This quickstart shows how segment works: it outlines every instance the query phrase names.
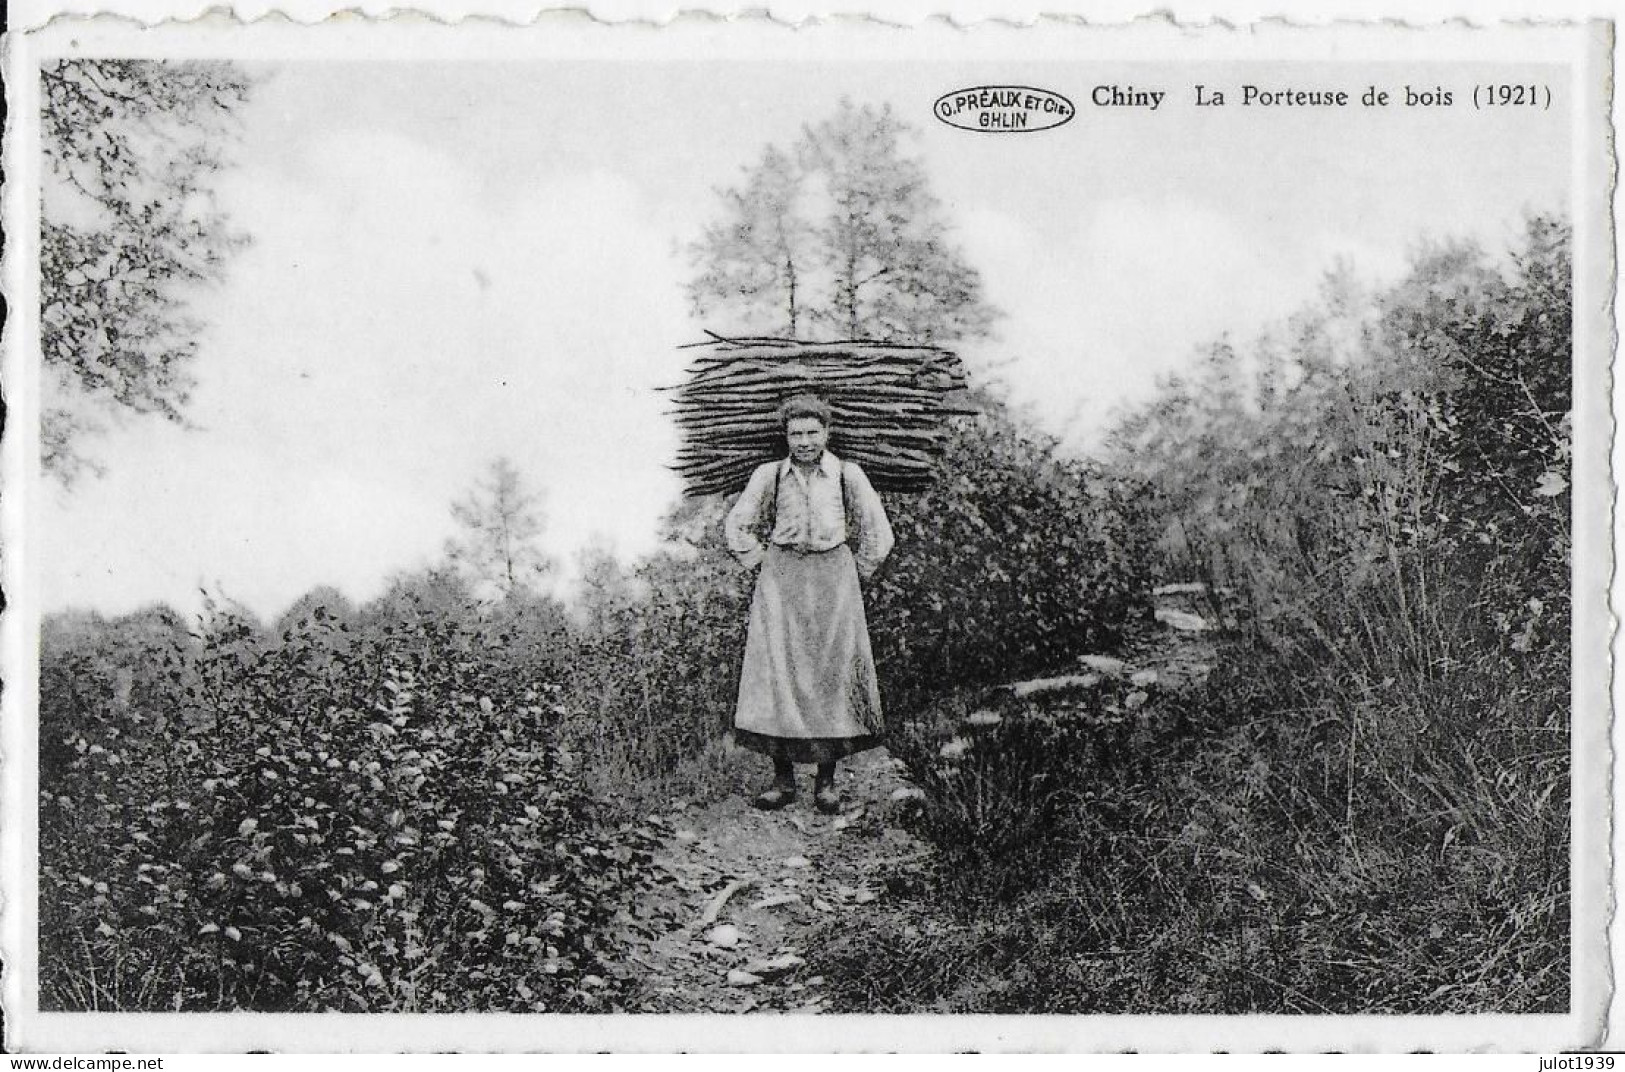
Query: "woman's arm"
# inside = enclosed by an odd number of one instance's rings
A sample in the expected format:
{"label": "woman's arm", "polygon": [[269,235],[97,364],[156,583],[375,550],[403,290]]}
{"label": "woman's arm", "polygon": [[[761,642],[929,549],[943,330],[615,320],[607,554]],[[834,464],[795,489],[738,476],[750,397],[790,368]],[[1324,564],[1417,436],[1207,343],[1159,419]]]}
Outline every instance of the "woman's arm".
{"label": "woman's arm", "polygon": [[765,548],[755,532],[767,496],[774,482],[776,464],[769,463],[758,467],[753,473],[744,490],[726,516],[724,527],[728,549],[745,568],[753,569],[761,563],[765,553]]}
{"label": "woman's arm", "polygon": [[893,549],[894,535],[880,498],[864,472],[855,462],[845,462],[845,478],[850,506],[854,511],[858,529],[857,546],[854,553],[860,577],[867,579],[873,575]]}

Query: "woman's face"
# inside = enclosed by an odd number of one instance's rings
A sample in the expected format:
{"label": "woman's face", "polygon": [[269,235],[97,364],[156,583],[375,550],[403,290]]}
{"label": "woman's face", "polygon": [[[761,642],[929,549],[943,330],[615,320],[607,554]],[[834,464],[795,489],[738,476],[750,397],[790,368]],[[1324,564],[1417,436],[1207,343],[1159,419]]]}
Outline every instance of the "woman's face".
{"label": "woman's face", "polygon": [[795,417],[786,424],[786,435],[792,460],[802,464],[814,464],[820,459],[827,445],[829,435],[827,427],[815,417]]}

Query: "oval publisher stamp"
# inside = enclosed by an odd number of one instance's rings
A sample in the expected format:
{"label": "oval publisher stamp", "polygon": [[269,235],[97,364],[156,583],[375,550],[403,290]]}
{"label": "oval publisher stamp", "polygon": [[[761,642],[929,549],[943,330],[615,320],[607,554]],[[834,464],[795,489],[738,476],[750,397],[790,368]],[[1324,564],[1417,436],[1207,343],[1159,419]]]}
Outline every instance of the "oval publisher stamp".
{"label": "oval publisher stamp", "polygon": [[933,107],[933,112],[939,120],[951,126],[968,131],[1002,133],[1034,132],[1061,126],[1073,118],[1076,109],[1069,99],[1057,92],[1026,86],[973,86],[949,92],[938,98]]}

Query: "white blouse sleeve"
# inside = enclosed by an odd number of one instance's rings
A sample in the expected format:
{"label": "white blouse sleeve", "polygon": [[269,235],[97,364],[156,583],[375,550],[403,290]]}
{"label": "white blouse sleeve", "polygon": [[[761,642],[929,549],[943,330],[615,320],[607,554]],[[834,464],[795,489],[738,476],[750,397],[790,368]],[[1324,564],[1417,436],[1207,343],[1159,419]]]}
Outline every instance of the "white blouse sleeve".
{"label": "white blouse sleeve", "polygon": [[856,515],[858,535],[855,557],[859,575],[866,579],[873,575],[893,549],[894,535],[880,498],[862,469],[856,463],[846,462],[845,474],[849,502]]}
{"label": "white blouse sleeve", "polygon": [[724,527],[728,548],[741,564],[752,569],[760,564],[765,554],[765,549],[755,530],[766,498],[772,491],[776,465],[769,463],[758,467],[753,473],[744,490],[726,516]]}

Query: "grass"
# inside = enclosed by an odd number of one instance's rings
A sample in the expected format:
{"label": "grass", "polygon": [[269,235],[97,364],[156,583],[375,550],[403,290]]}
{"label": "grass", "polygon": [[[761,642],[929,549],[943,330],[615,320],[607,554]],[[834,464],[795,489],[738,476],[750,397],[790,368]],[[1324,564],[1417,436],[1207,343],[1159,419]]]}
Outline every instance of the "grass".
{"label": "grass", "polygon": [[769,762],[757,754],[733,745],[730,737],[719,737],[706,743],[697,753],[681,760],[669,771],[653,773],[641,768],[622,751],[603,750],[585,776],[590,790],[617,819],[629,820],[667,809],[674,799],[704,804],[736,795],[751,796],[763,788],[772,774]]}
{"label": "grass", "polygon": [[[1568,1006],[1566,751],[1529,755],[1528,689],[1478,707],[1472,727],[1452,725],[1479,695],[1427,709],[1445,694],[1396,695],[1344,709],[1346,697],[1293,706],[1260,674],[1259,653],[1243,648],[1224,653],[1231,667],[1195,693],[1157,695],[1139,713],[1131,747],[1098,754],[1082,785],[1055,788],[1042,854],[967,850],[969,816],[956,839],[951,815],[921,825],[939,844],[940,872],[894,877],[892,895],[862,920],[829,927],[809,945],[841,1011],[1027,1013],[1518,1013],[1563,1011]],[[1005,794],[1011,825],[1026,822],[1031,788],[1012,784]],[[962,806],[927,780],[927,815]],[[1004,756],[1004,767],[1030,782],[1035,756]],[[944,714],[950,725],[964,713],[957,699]]]}

